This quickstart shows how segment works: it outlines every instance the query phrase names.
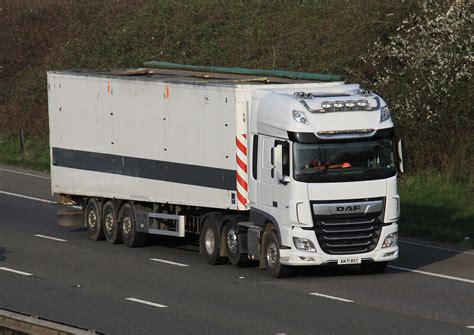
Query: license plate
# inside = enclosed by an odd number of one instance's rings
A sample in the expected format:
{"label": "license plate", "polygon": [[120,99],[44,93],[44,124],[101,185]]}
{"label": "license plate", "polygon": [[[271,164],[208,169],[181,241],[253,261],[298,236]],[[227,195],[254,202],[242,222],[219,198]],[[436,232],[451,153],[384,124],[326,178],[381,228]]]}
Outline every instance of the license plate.
{"label": "license plate", "polygon": [[338,259],[338,265],[344,265],[357,264],[361,264],[361,259],[360,257],[358,258],[344,258]]}

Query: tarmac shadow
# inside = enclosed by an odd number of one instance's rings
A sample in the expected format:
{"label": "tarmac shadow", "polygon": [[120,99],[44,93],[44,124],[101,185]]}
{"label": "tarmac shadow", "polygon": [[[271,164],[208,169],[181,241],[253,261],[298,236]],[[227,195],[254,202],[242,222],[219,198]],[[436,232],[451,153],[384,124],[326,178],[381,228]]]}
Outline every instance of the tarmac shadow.
{"label": "tarmac shadow", "polygon": [[[397,263],[407,265],[408,268],[416,269],[452,258],[464,251],[462,247],[458,247],[452,243],[430,241],[429,233],[441,240],[447,240],[458,230],[466,231],[465,227],[472,227],[470,236],[474,238],[474,216],[458,218],[457,213],[454,209],[441,206],[434,206],[409,203],[405,203],[402,209],[402,216],[399,222],[399,230],[401,237],[399,256]],[[433,217],[438,221],[446,222],[446,226],[437,227],[432,223]],[[421,237],[427,231],[425,240],[408,237],[414,233]],[[465,237],[459,234],[459,243]],[[408,233],[404,233],[405,228]],[[416,226],[413,222],[417,222]],[[407,243],[403,243],[404,239]]]}
{"label": "tarmac shadow", "polygon": [[7,251],[4,247],[0,247],[0,262],[5,261],[6,259],[5,255],[7,252]]}

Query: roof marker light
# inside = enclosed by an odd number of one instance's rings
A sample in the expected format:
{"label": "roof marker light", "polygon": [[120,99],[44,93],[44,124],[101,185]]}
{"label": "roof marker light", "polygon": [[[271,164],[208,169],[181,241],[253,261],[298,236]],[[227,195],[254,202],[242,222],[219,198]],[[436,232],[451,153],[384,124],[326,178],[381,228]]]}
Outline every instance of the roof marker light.
{"label": "roof marker light", "polygon": [[309,122],[304,112],[294,111],[293,112],[293,118],[298,122],[307,125],[309,125]]}
{"label": "roof marker light", "polygon": [[321,103],[321,107],[324,109],[332,109],[334,105],[333,102],[329,101],[324,101]]}
{"label": "roof marker light", "polygon": [[355,108],[356,106],[356,101],[354,100],[349,100],[345,101],[345,107],[349,109]]}
{"label": "roof marker light", "polygon": [[381,122],[383,122],[389,119],[390,119],[391,115],[390,110],[387,106],[381,108],[380,121]]}
{"label": "roof marker light", "polygon": [[360,108],[364,108],[368,107],[369,103],[368,105],[368,100],[364,99],[359,99],[361,100],[357,100],[357,106]]}
{"label": "roof marker light", "polygon": [[345,101],[336,101],[334,102],[334,106],[336,109],[340,109],[344,108],[345,103],[343,102]]}

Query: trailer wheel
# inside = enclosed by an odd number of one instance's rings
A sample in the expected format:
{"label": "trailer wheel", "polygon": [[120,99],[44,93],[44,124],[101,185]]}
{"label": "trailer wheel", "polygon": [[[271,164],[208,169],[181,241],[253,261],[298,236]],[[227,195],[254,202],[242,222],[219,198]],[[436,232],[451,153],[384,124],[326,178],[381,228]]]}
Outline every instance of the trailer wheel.
{"label": "trailer wheel", "polygon": [[84,212],[84,217],[85,225],[88,229],[88,233],[90,238],[95,241],[102,240],[105,238],[102,226],[100,203],[97,199],[91,198],[87,203]]}
{"label": "trailer wheel", "polygon": [[238,236],[238,226],[236,222],[226,221],[224,228],[223,233],[225,241],[226,252],[228,256],[229,261],[233,264],[239,266],[244,266],[249,264],[248,254],[244,253],[241,253],[240,248]]}
{"label": "trailer wheel", "polygon": [[204,254],[206,259],[209,264],[216,265],[223,264],[227,263],[227,258],[219,256],[219,249],[220,243],[218,231],[217,226],[214,221],[212,216],[211,216],[205,220],[202,227],[200,238],[200,251]]}
{"label": "trailer wheel", "polygon": [[129,203],[125,203],[121,208],[119,212],[118,219],[122,239],[126,246],[131,248],[136,247],[140,247],[145,245],[147,240],[147,235],[143,234],[136,231],[136,225],[135,214],[132,205]]}
{"label": "trailer wheel", "polygon": [[263,246],[264,258],[265,266],[267,273],[276,278],[282,278],[291,276],[292,271],[290,267],[281,264],[280,261],[279,244],[278,239],[276,234],[273,230],[268,232],[264,235]]}
{"label": "trailer wheel", "polygon": [[387,268],[388,262],[372,262],[368,263],[362,263],[361,265],[361,269],[362,273],[367,274],[380,274],[384,272],[385,272],[386,268]]}
{"label": "trailer wheel", "polygon": [[117,217],[114,202],[109,200],[105,204],[103,207],[103,213],[102,217],[104,234],[108,243],[115,244],[123,243],[121,234],[120,229],[117,222]]}

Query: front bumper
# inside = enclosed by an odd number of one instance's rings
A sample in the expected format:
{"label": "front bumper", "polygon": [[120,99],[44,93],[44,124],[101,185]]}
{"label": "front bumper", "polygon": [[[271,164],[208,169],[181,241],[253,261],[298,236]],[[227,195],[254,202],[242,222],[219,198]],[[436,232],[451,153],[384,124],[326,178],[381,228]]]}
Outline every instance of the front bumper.
{"label": "front bumper", "polygon": [[338,255],[325,254],[320,247],[316,238],[315,232],[311,230],[304,230],[298,227],[294,227],[291,231],[293,236],[296,236],[302,238],[306,238],[312,241],[316,248],[316,252],[308,252],[297,250],[293,244],[291,249],[280,249],[280,261],[282,265],[299,266],[307,266],[322,265],[330,263],[337,263],[338,259],[342,259],[350,257],[360,257],[364,261],[370,261],[379,262],[396,260],[398,257],[398,245],[382,249],[382,245],[387,235],[398,231],[398,224],[392,223],[391,225],[383,226],[381,232],[381,236],[375,249],[369,252],[365,253]]}

